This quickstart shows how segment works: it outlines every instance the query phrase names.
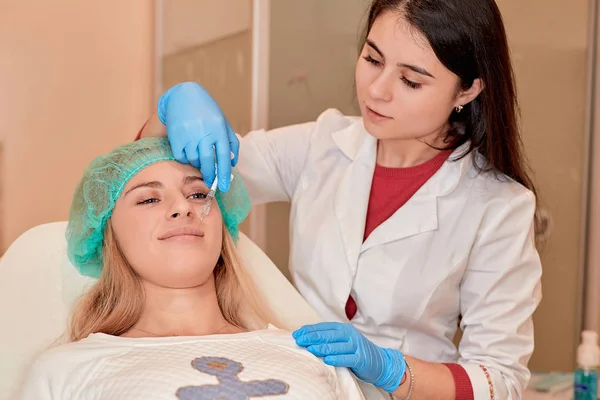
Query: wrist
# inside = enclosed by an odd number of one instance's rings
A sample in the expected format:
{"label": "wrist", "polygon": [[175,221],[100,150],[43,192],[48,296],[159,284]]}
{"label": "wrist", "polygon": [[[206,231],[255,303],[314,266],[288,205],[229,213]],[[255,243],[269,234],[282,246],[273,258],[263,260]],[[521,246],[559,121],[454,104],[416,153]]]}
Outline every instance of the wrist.
{"label": "wrist", "polygon": [[389,393],[396,391],[402,382],[406,380],[405,376],[406,372],[406,362],[403,355],[399,350],[384,348],[382,350],[384,361],[383,360],[384,369],[381,375],[374,385],[384,390]]}

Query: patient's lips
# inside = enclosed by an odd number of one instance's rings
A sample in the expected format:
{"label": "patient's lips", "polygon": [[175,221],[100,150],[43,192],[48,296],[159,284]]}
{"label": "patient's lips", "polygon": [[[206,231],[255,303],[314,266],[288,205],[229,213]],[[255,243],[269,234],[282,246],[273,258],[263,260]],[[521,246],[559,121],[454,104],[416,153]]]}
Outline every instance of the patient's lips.
{"label": "patient's lips", "polygon": [[182,227],[170,230],[163,234],[158,237],[159,240],[196,240],[204,237],[204,232],[198,228],[194,227]]}

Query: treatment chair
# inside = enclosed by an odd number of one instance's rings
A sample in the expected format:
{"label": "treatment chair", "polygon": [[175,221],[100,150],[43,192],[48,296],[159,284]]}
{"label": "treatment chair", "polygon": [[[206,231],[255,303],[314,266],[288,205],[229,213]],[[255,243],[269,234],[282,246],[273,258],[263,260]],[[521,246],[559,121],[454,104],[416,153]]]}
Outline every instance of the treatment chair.
{"label": "treatment chair", "polygon": [[[11,245],[0,261],[0,400],[14,399],[26,368],[37,355],[57,341],[65,331],[69,314],[75,301],[94,280],[80,275],[67,259],[65,233],[67,222],[56,222],[38,226],[24,233]],[[262,250],[241,232],[238,249],[244,263],[254,278],[259,290],[263,293],[277,320],[289,329],[294,329],[306,324],[320,322],[318,316],[299,294]]]}

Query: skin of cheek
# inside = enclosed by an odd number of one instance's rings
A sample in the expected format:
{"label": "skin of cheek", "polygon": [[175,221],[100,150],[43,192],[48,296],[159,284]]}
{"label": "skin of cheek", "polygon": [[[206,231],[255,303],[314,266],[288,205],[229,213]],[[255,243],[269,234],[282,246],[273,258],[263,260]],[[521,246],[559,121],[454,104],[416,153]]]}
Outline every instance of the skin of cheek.
{"label": "skin of cheek", "polygon": [[[397,82],[390,82],[391,100],[384,103],[370,95],[370,87],[377,78],[378,72],[376,67],[371,65],[361,57],[358,61],[356,71],[356,78],[357,96],[366,128],[371,134],[379,139],[411,139],[424,138],[442,131],[446,125],[451,111],[456,100],[456,86],[440,85],[424,85],[418,89],[411,89],[397,77]],[[374,123],[367,117],[366,104],[379,113],[394,118],[380,123]]]}
{"label": "skin of cheek", "polygon": [[[176,241],[160,241],[156,238],[172,227],[165,223],[165,210],[159,206],[143,209],[136,206],[117,202],[111,218],[114,233],[120,248],[130,265],[142,278],[156,285],[173,288],[181,288],[201,285],[210,277],[219,258],[222,244],[222,218],[218,205],[213,204],[210,212],[202,222],[194,221],[194,225],[200,224],[206,236],[197,242],[183,244]],[[195,204],[197,216],[201,207]]]}
{"label": "skin of cheek", "polygon": [[[379,139],[418,139],[441,134],[447,125],[448,119],[455,105],[459,91],[459,78],[445,67],[437,58],[424,37],[407,23],[398,13],[383,13],[376,19],[369,33],[369,39],[383,53],[382,57],[370,44],[366,43],[356,64],[355,77],[357,95],[365,125],[370,133]],[[407,68],[398,68],[397,63],[413,64],[430,72],[435,78],[425,77]],[[367,105],[378,113],[393,118],[383,121],[372,121],[367,114]],[[411,88],[402,78],[421,84],[421,88]],[[376,64],[365,60],[368,55]]]}

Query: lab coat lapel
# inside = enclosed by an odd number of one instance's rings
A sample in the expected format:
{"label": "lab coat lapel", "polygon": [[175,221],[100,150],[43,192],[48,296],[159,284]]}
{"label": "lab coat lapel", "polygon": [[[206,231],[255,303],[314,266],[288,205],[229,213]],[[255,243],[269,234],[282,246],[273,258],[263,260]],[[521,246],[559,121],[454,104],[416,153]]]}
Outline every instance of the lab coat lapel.
{"label": "lab coat lapel", "polygon": [[444,196],[454,190],[461,178],[466,173],[472,157],[469,155],[458,161],[451,161],[468,147],[461,146],[454,152],[444,164],[415,194],[406,204],[398,209],[390,218],[374,229],[362,246],[361,252],[374,247],[423,233],[438,229],[438,204],[439,198]]}
{"label": "lab coat lapel", "polygon": [[410,200],[401,207],[387,220],[373,230],[363,245],[361,251],[365,251],[373,247],[399,240],[415,235],[437,229],[438,225],[437,210],[437,199],[435,194],[430,189],[425,187],[429,182],[428,182]]}
{"label": "lab coat lapel", "polygon": [[365,224],[371,185],[376,159],[377,140],[366,132],[361,120],[348,128],[334,133],[333,138],[350,162],[344,173],[334,198],[334,208],[342,239],[345,247],[347,260],[350,269],[351,277],[355,276],[364,235]]}

